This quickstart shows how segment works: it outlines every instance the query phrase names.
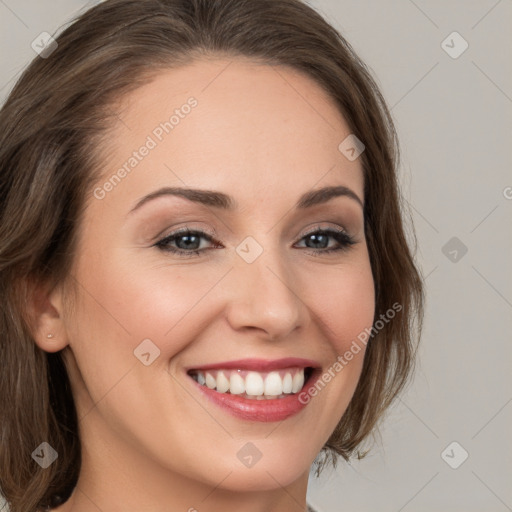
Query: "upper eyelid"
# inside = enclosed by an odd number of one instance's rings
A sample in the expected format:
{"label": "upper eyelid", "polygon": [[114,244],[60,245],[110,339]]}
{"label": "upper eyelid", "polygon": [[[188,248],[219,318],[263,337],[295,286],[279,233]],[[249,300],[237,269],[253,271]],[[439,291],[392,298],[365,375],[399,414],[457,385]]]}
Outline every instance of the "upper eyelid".
{"label": "upper eyelid", "polygon": [[301,238],[310,234],[314,233],[318,231],[324,231],[328,232],[332,231],[337,233],[340,232],[344,233],[348,235],[349,235],[349,231],[344,227],[338,227],[330,226],[324,227],[320,226],[316,226],[312,228],[307,230],[304,234],[302,234]]}
{"label": "upper eyelid", "polygon": [[177,236],[182,234],[193,233],[198,233],[202,235],[206,235],[208,237],[213,238],[217,238],[218,236],[215,230],[213,229],[210,231],[204,228],[199,228],[191,227],[186,225],[175,229],[167,233],[167,230],[163,231],[164,232],[158,235],[153,239],[157,241],[163,240],[173,236]]}

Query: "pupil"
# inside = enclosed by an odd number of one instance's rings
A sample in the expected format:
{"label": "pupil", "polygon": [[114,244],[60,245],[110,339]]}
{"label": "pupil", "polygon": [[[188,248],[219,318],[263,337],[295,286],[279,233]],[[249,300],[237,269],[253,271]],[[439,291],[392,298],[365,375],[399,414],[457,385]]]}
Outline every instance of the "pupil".
{"label": "pupil", "polygon": [[310,235],[309,239],[313,241],[314,247],[314,248],[318,248],[319,247],[324,248],[328,246],[324,243],[327,241],[327,236],[324,234],[314,234]]}
{"label": "pupil", "polygon": [[[180,244],[178,242],[181,240],[185,240],[184,247],[180,247],[180,248],[191,249],[197,249],[198,247],[197,243],[199,239],[196,235],[183,235],[177,239],[177,243],[179,247]],[[193,247],[190,246],[192,245]]]}

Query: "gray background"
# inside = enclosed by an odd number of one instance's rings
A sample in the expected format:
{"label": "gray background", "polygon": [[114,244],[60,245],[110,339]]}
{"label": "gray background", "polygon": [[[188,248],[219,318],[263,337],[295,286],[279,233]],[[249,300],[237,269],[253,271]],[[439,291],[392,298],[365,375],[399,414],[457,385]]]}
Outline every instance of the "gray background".
{"label": "gray background", "polygon": [[[427,282],[427,312],[418,368],[414,381],[389,414],[382,428],[382,439],[364,460],[347,465],[341,461],[337,470],[326,470],[320,479],[310,478],[309,500],[320,512],[341,511],[418,512],[422,511],[483,512],[512,511],[512,441],[509,433],[512,417],[511,355],[512,301],[512,236],[512,155],[510,151],[512,119],[512,0],[445,1],[409,0],[378,1],[344,0],[311,0],[311,4],[343,33],[373,72],[391,109],[401,139],[402,163],[400,174],[404,193],[411,207],[418,240],[417,259]],[[43,31],[54,33],[87,3],[82,0],[0,0],[0,102],[4,101],[20,71],[35,55],[30,43]],[[456,30],[470,46],[455,59],[444,50],[459,53],[463,40],[446,37]],[[465,450],[469,457],[460,465]]]}

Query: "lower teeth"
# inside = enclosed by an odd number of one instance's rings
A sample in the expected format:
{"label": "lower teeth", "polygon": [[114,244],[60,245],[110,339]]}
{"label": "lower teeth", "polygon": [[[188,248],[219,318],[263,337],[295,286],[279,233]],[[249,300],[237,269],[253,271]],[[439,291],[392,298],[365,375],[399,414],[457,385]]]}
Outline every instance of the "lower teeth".
{"label": "lower teeth", "polygon": [[[274,395],[249,395],[245,392],[240,394],[234,395],[232,396],[238,396],[242,398],[254,400],[262,400],[277,399],[281,399],[291,395],[292,393],[288,394]],[[231,394],[229,391],[221,394]],[[203,386],[206,387],[208,386]]]}
{"label": "lower teeth", "polygon": [[237,395],[243,398],[250,399],[262,400],[277,399],[285,398],[287,396],[286,394],[276,395],[247,395],[246,393],[242,393],[244,394]]}

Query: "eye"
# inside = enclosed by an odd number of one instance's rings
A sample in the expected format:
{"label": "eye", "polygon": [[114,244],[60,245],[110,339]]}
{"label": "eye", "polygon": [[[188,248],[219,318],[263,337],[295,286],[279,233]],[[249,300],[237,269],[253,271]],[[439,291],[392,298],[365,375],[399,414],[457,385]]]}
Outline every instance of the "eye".
{"label": "eye", "polygon": [[213,237],[206,233],[198,230],[191,230],[188,228],[183,228],[172,233],[156,243],[155,246],[164,251],[173,253],[184,257],[198,255],[208,249],[201,246],[201,241],[205,240],[209,242],[214,242]]}
{"label": "eye", "polygon": [[[337,229],[331,228],[329,229],[317,229],[306,234],[300,241],[305,241],[307,248],[312,249],[312,252],[320,255],[333,252],[347,250],[357,242],[345,231],[342,229]],[[335,239],[335,246],[329,246],[329,239]]]}

